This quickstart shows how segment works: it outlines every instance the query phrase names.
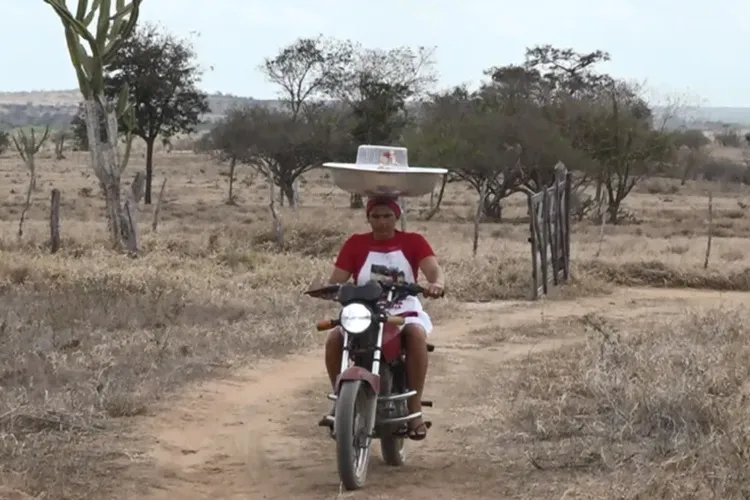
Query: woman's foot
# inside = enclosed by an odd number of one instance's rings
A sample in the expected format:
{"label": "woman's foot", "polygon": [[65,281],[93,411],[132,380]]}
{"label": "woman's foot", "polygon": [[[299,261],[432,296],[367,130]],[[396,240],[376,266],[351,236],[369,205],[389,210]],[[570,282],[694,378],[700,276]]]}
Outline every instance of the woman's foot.
{"label": "woman's foot", "polygon": [[431,426],[431,422],[426,422],[421,418],[417,418],[408,423],[409,427],[407,437],[412,440],[417,441],[424,440],[427,436],[427,432],[430,426]]}

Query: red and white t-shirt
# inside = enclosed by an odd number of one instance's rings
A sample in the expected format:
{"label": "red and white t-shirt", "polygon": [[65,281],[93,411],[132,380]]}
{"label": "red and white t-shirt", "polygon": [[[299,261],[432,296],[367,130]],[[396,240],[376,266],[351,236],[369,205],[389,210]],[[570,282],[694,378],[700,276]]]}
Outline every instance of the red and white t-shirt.
{"label": "red and white t-shirt", "polygon": [[[425,258],[435,255],[433,250],[422,234],[396,231],[394,237],[388,240],[374,240],[372,233],[361,233],[350,236],[343,245],[336,260],[335,266],[352,274],[356,285],[362,285],[371,279],[376,279],[386,268],[391,272],[396,271],[398,275],[398,280],[407,283],[416,283],[418,275],[420,262]],[[411,296],[389,310],[393,314],[409,311],[422,312],[422,305],[417,297]]]}

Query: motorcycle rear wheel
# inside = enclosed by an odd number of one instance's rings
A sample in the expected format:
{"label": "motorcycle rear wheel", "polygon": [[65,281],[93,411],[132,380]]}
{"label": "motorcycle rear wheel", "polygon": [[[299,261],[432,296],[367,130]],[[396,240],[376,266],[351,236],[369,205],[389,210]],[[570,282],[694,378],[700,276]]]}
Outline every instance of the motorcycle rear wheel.
{"label": "motorcycle rear wheel", "polygon": [[368,428],[367,421],[370,417],[368,411],[371,395],[368,387],[362,380],[346,381],[341,385],[336,404],[334,430],[337,452],[337,462],[340,479],[345,489],[350,491],[359,489],[364,486],[368,468],[371,449],[370,444],[371,440],[367,436]]}

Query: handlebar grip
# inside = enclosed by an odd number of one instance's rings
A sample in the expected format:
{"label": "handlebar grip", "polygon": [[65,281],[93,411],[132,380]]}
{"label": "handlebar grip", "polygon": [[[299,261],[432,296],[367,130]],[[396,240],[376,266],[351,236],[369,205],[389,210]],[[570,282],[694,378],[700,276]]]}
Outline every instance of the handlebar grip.
{"label": "handlebar grip", "polygon": [[388,316],[386,319],[386,323],[393,325],[400,326],[405,324],[405,318],[400,316]]}

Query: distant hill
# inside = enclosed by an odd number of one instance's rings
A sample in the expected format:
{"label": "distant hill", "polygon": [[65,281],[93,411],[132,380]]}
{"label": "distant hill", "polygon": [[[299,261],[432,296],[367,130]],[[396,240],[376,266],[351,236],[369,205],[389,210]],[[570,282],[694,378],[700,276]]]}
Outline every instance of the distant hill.
{"label": "distant hill", "polygon": [[[59,91],[0,92],[0,129],[24,126],[40,126],[49,125],[53,128],[61,128],[66,126],[76,114],[81,97],[80,90],[62,90]],[[209,106],[211,111],[202,117],[202,121],[206,123],[214,122],[226,114],[228,110],[235,106],[257,103],[271,106],[278,105],[278,101],[270,100],[256,100],[252,98],[220,93],[208,95]]]}
{"label": "distant hill", "polygon": [[[0,129],[13,128],[21,126],[40,126],[49,125],[53,128],[66,127],[75,114],[81,97],[79,90],[59,90],[54,91],[0,92]],[[736,107],[699,107],[682,110],[679,117],[668,119],[669,128],[687,127],[708,130],[720,130],[724,124],[740,128],[750,127],[750,108]],[[203,116],[204,129],[223,116],[232,107],[256,103],[268,106],[279,106],[278,100],[258,100],[248,97],[219,93],[209,94],[208,100],[211,112]],[[658,117],[663,109],[656,108],[655,113]]]}

